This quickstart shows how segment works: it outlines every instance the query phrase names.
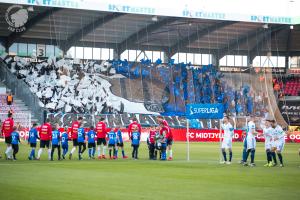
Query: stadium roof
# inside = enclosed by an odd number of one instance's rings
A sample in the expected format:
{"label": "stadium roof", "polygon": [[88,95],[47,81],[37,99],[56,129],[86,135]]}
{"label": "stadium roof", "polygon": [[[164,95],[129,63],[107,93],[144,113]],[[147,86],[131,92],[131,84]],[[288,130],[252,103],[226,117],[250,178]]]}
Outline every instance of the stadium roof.
{"label": "stadium roof", "polygon": [[265,55],[266,52],[271,51],[273,55],[300,55],[300,25],[294,25],[292,30],[289,25],[275,24],[269,24],[268,28],[261,23],[243,22],[223,21],[203,19],[182,18],[118,13],[72,9],[42,7],[34,6],[34,11],[29,13],[29,17],[25,26],[26,30],[19,33],[8,31],[8,24],[5,18],[5,14],[10,4],[0,3],[0,35],[1,41],[6,48],[16,42],[22,42],[58,45],[62,50],[66,51],[73,46],[99,47],[112,48],[120,55],[125,49],[154,50],[164,51],[170,57],[177,52],[206,53],[213,53],[221,57],[228,54],[239,54],[248,55],[252,57],[256,55]]}

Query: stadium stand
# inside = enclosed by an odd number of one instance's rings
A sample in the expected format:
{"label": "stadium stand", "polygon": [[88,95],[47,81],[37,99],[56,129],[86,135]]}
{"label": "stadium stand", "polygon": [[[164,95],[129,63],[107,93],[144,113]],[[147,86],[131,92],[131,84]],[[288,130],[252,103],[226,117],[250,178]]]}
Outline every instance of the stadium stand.
{"label": "stadium stand", "polygon": [[[299,65],[298,57],[299,51],[299,25],[286,23],[262,23],[250,18],[255,21],[224,20],[199,17],[194,18],[191,11],[186,8],[179,17],[161,15],[126,13],[112,11],[59,8],[38,5],[37,1],[32,1],[27,9],[14,8],[27,15],[29,26],[19,32],[7,31],[7,27],[0,27],[1,38],[0,53],[5,62],[1,62],[1,78],[6,80],[7,87],[18,91],[19,97],[28,105],[39,121],[43,121],[42,112],[57,113],[90,114],[94,115],[105,114],[135,113],[142,114],[162,114],[168,116],[181,116],[185,114],[185,105],[192,103],[223,103],[227,114],[243,117],[254,113],[263,117],[267,111],[278,112],[278,98],[283,99],[285,95],[297,95],[300,86],[293,82],[279,83],[279,90],[273,91],[272,78],[286,74],[290,67],[296,69]],[[10,11],[10,4],[0,4],[1,11]],[[7,25],[7,19],[1,18],[1,23]]]}
{"label": "stadium stand", "polygon": [[295,77],[293,78],[288,78],[285,85],[284,90],[285,95],[292,96],[300,96],[300,79],[299,77]]}
{"label": "stadium stand", "polygon": [[15,122],[18,123],[22,124],[24,127],[28,127],[28,129],[31,125],[31,121],[37,122],[38,121],[31,112],[29,108],[25,104],[23,101],[17,98],[14,98],[14,101],[12,105],[8,106],[6,103],[6,95],[2,94],[0,94],[0,118],[3,122],[4,119],[6,119],[7,115],[8,112],[12,112],[14,115],[15,113],[14,118]]}
{"label": "stadium stand", "polygon": [[[31,92],[35,94],[40,100],[39,105],[46,108],[51,112],[55,112],[62,111],[68,113],[91,113],[96,114],[132,112],[132,107],[124,99],[126,96],[117,96],[112,93],[114,87],[123,89],[122,95],[126,93],[134,97],[135,101],[139,100],[143,102],[152,101],[156,101],[163,106],[163,113],[167,115],[181,115],[185,113],[185,103],[223,103],[225,107],[225,111],[231,115],[248,115],[257,110],[264,108],[264,102],[259,94],[254,95],[254,91],[251,91],[250,86],[246,84],[237,89],[228,83],[224,78],[224,74],[220,73],[213,65],[208,65],[200,67],[196,67],[183,63],[177,64],[171,63],[163,64],[158,59],[152,67],[150,60],[143,60],[139,63],[131,63],[119,60],[115,61],[89,61],[83,64],[77,64],[71,59],[68,60],[64,59],[58,60],[51,58],[45,61],[37,62],[32,62],[23,58],[7,56],[2,59],[4,59],[8,69],[19,79],[22,79],[29,87]],[[126,83],[126,87],[122,87],[122,82],[129,80],[135,80],[135,87],[140,87],[141,91],[136,89],[134,94]],[[151,91],[150,88],[154,86],[150,82],[160,86],[160,91]],[[120,86],[112,86],[109,80],[118,80],[114,82]],[[134,111],[137,112],[147,113],[146,109]]]}

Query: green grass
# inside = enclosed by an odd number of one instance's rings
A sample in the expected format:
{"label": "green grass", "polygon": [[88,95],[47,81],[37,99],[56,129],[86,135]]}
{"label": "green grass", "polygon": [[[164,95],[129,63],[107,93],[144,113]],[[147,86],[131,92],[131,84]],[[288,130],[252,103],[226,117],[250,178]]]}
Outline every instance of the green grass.
{"label": "green grass", "polygon": [[[174,143],[174,161],[147,161],[147,145],[143,143],[140,148],[139,160],[85,160],[81,161],[75,160],[55,161],[51,162],[46,160],[47,155],[45,150],[41,161],[30,161],[26,160],[30,147],[21,144],[17,162],[0,160],[0,200],[20,199],[24,200],[31,199],[46,200],[89,199],[150,199],[154,200],[165,199],[177,200],[182,199],[279,199],[299,199],[300,193],[299,187],[300,181],[300,159],[298,155],[298,144],[286,144],[284,155],[285,167],[264,168],[265,156],[262,142],[258,144],[256,159],[257,167],[251,168],[242,166],[236,163],[241,159],[242,143],[234,143],[233,155],[234,159],[232,165],[219,165],[218,143],[191,143],[191,162],[186,162],[186,143]],[[125,144],[127,154],[130,154],[129,144]],[[2,153],[4,150],[4,145],[1,141],[0,148]]]}

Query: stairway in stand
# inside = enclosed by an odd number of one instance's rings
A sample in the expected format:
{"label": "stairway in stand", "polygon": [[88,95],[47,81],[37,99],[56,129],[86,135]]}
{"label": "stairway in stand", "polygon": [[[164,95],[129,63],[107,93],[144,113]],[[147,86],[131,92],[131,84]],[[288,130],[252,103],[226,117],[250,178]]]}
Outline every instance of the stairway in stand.
{"label": "stairway in stand", "polygon": [[24,127],[30,128],[32,122],[38,122],[38,121],[33,115],[29,108],[23,101],[19,99],[15,96],[13,96],[13,104],[9,106],[6,101],[6,96],[5,92],[6,90],[5,85],[2,84],[4,83],[0,83],[0,120],[3,122],[7,117],[8,111],[11,109],[13,113],[13,117],[15,122],[15,124],[19,123]]}

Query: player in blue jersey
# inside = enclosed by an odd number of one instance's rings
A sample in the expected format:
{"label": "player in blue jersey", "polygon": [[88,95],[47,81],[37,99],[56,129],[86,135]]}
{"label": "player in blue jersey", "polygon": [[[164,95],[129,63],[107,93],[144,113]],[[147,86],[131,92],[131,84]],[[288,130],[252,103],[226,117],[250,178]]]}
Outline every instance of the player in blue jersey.
{"label": "player in blue jersey", "polygon": [[53,155],[56,148],[58,149],[58,160],[61,160],[61,156],[60,141],[60,136],[59,125],[57,124],[53,127],[52,136],[52,142],[51,157],[51,161],[55,160],[53,159]]}
{"label": "player in blue jersey", "polygon": [[13,128],[13,131],[11,135],[11,140],[12,138],[11,142],[13,151],[13,160],[15,161],[17,160],[16,157],[17,152],[18,154],[19,149],[20,137],[18,131],[17,133],[17,128],[15,125]]}
{"label": "player in blue jersey", "polygon": [[[117,137],[116,132],[115,134],[114,129],[111,129],[109,133],[107,134],[108,142],[109,155],[110,159],[116,159],[116,151]],[[113,157],[112,155],[113,152]]]}
{"label": "player in blue jersey", "polygon": [[118,151],[121,147],[122,152],[122,156],[124,160],[125,159],[129,157],[125,155],[124,146],[122,133],[120,127],[117,127],[116,131],[117,133],[117,143],[116,154],[116,158],[118,158]]}
{"label": "player in blue jersey", "polygon": [[28,157],[29,160],[33,160],[33,159],[35,160],[36,159],[35,155],[35,151],[37,140],[38,139],[40,139],[38,135],[38,132],[36,126],[37,128],[37,124],[35,123],[33,123],[33,125],[30,131],[29,130],[28,144],[30,145],[31,149],[30,153]]}
{"label": "player in blue jersey", "polygon": [[136,160],[138,159],[138,150],[140,142],[140,132],[138,132],[138,128],[136,127],[135,126],[134,130],[131,135],[131,140],[132,144],[131,145],[133,148],[132,154],[132,158]]}
{"label": "player in blue jersey", "polygon": [[242,129],[243,145],[242,160],[238,163],[243,164],[246,162],[247,150],[247,127],[245,127]]}
{"label": "player in blue jersey", "polygon": [[62,152],[63,150],[62,154],[62,158],[65,159],[65,157],[68,151],[68,137],[69,139],[67,131],[68,130],[66,126],[65,128],[65,130],[62,134],[61,136],[61,140]]}
{"label": "player in blue jersey", "polygon": [[78,151],[79,157],[78,155],[79,160],[82,160],[83,159],[82,156],[85,150],[86,150],[85,137],[85,131],[83,127],[79,127],[81,128],[78,128],[78,136],[77,140],[79,148]]}
{"label": "player in blue jersey", "polygon": [[88,141],[88,147],[89,159],[95,159],[95,152],[96,148],[95,139],[96,134],[94,130],[94,128],[95,127],[91,126],[89,132],[87,133]]}

